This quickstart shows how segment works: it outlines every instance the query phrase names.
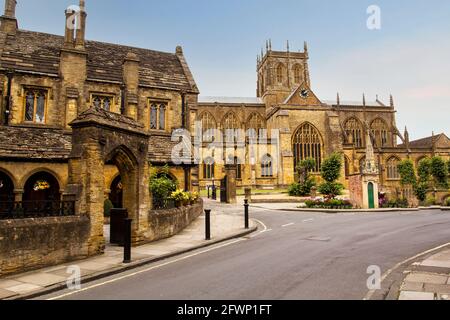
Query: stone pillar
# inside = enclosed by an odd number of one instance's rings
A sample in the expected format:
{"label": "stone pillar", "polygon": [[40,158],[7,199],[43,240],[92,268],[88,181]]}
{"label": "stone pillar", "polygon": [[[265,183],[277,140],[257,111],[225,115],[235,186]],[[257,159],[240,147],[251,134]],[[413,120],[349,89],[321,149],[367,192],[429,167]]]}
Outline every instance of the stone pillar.
{"label": "stone pillar", "polygon": [[16,189],[12,192],[14,192],[14,201],[17,202],[21,202],[23,198],[24,190],[22,189]]}
{"label": "stone pillar", "polygon": [[231,204],[235,204],[237,203],[236,182],[236,178],[237,166],[233,164],[231,165],[225,165],[225,173],[227,177],[227,191],[226,189],[227,195],[227,203]]}

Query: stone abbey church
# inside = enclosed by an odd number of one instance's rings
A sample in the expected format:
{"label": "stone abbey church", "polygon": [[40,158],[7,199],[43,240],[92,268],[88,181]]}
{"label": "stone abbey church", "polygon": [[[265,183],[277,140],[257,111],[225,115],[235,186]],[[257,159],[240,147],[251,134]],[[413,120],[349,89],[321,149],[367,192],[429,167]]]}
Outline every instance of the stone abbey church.
{"label": "stone abbey church", "polygon": [[[189,190],[202,189],[223,178],[225,170],[210,157],[204,157],[199,165],[174,165],[171,159],[171,150],[175,144],[170,137],[175,129],[189,128],[194,132],[194,123],[201,122],[203,130],[252,129],[261,132],[279,129],[278,137],[268,137],[266,154],[251,155],[247,148],[243,154],[227,154],[237,162],[236,179],[238,186],[261,188],[284,187],[294,182],[296,162],[306,158],[316,158],[318,174],[323,159],[335,151],[344,152],[345,164],[342,180],[358,172],[364,160],[366,136],[369,132],[374,145],[379,168],[381,189],[393,193],[399,186],[398,162],[408,157],[417,162],[422,158],[436,154],[449,158],[450,140],[444,133],[416,141],[409,141],[408,132],[400,132],[396,125],[394,99],[387,102],[363,100],[357,103],[342,101],[324,101],[315,95],[308,65],[309,54],[306,44],[303,52],[275,51],[269,43],[257,62],[257,93],[255,98],[202,98],[180,47],[171,53],[85,40],[86,14],[84,9],[80,12],[77,31],[66,25],[61,14],[61,31],[64,36],[21,30],[15,14],[16,0],[6,0],[5,11],[1,18],[0,41],[0,201],[37,201],[47,199],[59,199],[74,193],[75,180],[84,178],[84,172],[76,164],[81,155],[94,147],[90,144],[94,138],[83,135],[83,128],[92,123],[106,128],[113,121],[116,129],[104,137],[101,132],[95,138],[105,147],[112,136],[120,136],[122,131],[133,132],[133,139],[124,137],[119,151],[110,156],[105,150],[102,180],[105,197],[109,197],[115,206],[122,207],[124,201],[135,202],[136,192],[130,190],[126,196],[122,188],[132,181],[129,176],[137,174],[148,176],[150,171],[169,165],[171,175],[181,187]],[[127,147],[135,149],[144,171],[130,173]],[[67,11],[65,19],[70,19],[74,12]],[[96,162],[91,162],[86,169],[95,168]]]}

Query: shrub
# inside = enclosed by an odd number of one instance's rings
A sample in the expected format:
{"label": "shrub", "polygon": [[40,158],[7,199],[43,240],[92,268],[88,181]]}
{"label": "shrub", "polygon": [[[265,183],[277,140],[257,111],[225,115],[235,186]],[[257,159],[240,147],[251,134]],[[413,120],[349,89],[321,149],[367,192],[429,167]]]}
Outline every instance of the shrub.
{"label": "shrub", "polygon": [[417,181],[414,169],[414,165],[412,161],[408,159],[403,161],[399,163],[398,168],[401,179],[401,184],[404,185],[415,185]]}
{"label": "shrub", "polygon": [[414,186],[414,192],[416,196],[416,197],[420,202],[424,202],[426,199],[428,188],[428,183],[424,182],[420,182]]}
{"label": "shrub", "polygon": [[428,207],[428,206],[432,206],[436,205],[437,201],[436,203],[436,198],[432,196],[427,196],[424,205]]}
{"label": "shrub", "polygon": [[106,199],[104,202],[104,216],[106,217],[110,217],[111,209],[115,208],[114,207],[114,206],[110,199]]}
{"label": "shrub", "polygon": [[450,207],[450,197],[446,199],[445,206]]}
{"label": "shrub", "polygon": [[166,199],[170,197],[172,193],[172,192],[176,191],[177,187],[176,183],[166,176],[162,175],[164,176],[153,178],[150,182],[150,190],[154,198],[161,199]]}
{"label": "shrub", "polygon": [[190,199],[190,194],[187,192],[182,191],[184,190],[179,189],[171,193],[171,199],[175,201],[178,206],[183,205],[181,204],[185,205],[189,203]]}
{"label": "shrub", "polygon": [[342,160],[341,155],[337,153],[333,153],[332,155],[323,161],[321,169],[321,175],[324,180],[329,183],[332,183],[339,179],[341,174],[342,164]]}
{"label": "shrub", "polygon": [[321,184],[318,189],[319,193],[320,193],[330,199],[334,199],[336,196],[341,195],[344,188],[343,184],[331,182],[326,182],[322,184]]}
{"label": "shrub", "polygon": [[308,208],[327,209],[351,209],[354,207],[353,206],[349,200],[345,200],[333,199],[325,200],[319,199],[317,200],[309,200],[305,202],[305,204]]}
{"label": "shrub", "polygon": [[431,159],[427,158],[425,158],[419,162],[418,169],[418,174],[420,182],[425,183],[423,182],[428,182],[431,176]]}
{"label": "shrub", "polygon": [[448,172],[447,166],[444,160],[440,157],[433,157],[431,160],[431,174],[433,177],[435,181],[436,185],[434,186],[439,187],[447,188],[448,186],[447,180]]}
{"label": "shrub", "polygon": [[307,179],[305,183],[295,183],[291,185],[288,189],[288,192],[290,196],[306,196],[311,194],[311,190],[316,184],[314,179],[310,178],[308,179]]}

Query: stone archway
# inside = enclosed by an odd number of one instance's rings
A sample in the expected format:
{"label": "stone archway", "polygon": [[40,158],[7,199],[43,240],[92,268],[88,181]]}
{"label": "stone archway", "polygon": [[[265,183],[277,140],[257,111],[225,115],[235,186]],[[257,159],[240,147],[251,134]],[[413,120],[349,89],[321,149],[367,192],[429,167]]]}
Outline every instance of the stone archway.
{"label": "stone archway", "polygon": [[124,196],[123,206],[128,210],[129,217],[133,219],[132,232],[133,243],[138,243],[149,238],[151,231],[148,220],[150,207],[148,154],[149,134],[145,132],[144,127],[134,120],[125,116],[109,112],[100,108],[92,107],[83,113],[69,125],[73,127],[72,150],[69,160],[69,182],[64,196],[65,200],[76,200],[76,211],[78,215],[88,216],[90,220],[90,233],[88,242],[89,254],[99,253],[103,251],[105,243],[103,232],[104,217],[103,213],[105,180],[104,171],[105,163],[114,163],[118,168],[122,181]]}

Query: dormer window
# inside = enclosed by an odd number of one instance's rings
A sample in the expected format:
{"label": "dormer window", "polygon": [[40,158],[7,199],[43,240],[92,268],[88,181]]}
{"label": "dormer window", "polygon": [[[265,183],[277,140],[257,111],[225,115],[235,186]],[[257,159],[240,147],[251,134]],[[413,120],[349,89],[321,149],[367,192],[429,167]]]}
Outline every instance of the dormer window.
{"label": "dormer window", "polygon": [[114,104],[114,96],[110,95],[102,94],[92,94],[91,97],[91,105],[98,108],[101,108],[107,111],[113,111],[112,108]]}
{"label": "dormer window", "polygon": [[41,89],[26,89],[25,94],[25,115],[24,120],[27,122],[41,123],[45,123],[46,119],[46,110],[48,91]]}

